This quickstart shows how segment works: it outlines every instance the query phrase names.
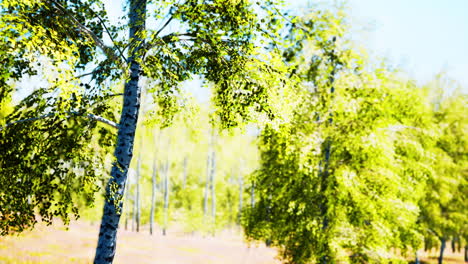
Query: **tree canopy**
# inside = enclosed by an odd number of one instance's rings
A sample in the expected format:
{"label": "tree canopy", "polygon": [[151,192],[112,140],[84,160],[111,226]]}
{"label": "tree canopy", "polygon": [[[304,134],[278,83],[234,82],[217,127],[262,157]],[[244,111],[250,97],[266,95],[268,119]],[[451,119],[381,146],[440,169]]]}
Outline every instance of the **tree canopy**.
{"label": "tree canopy", "polygon": [[[347,19],[343,8],[313,9],[300,16],[288,14],[280,7],[281,1],[213,0],[160,1],[130,0],[125,2],[125,16],[112,23],[103,0],[5,0],[0,2],[0,59],[3,64],[0,75],[0,234],[4,235],[30,229],[40,220],[50,224],[56,216],[68,223],[71,215],[78,217],[82,208],[92,206],[100,189],[104,192],[104,206],[95,263],[112,263],[115,252],[116,236],[121,214],[128,212],[123,206],[135,205],[140,210],[140,177],[153,185],[142,186],[141,190],[152,192],[151,213],[142,215],[149,222],[161,218],[166,229],[172,219],[188,218],[187,230],[201,228],[213,232],[234,222],[243,224],[247,239],[263,241],[279,249],[281,259],[286,263],[396,263],[420,249],[443,245],[449,240],[467,245],[468,98],[457,90],[445,91],[442,77],[423,87],[385,64],[370,59],[349,40]],[[194,78],[200,78],[203,88],[210,90],[211,106],[197,106],[181,87]],[[251,121],[257,128],[248,135],[238,136],[236,127],[244,128]],[[16,84],[26,78],[35,81],[34,87],[27,89]],[[154,210],[155,204],[164,207],[163,211]],[[259,159],[252,148],[257,143]],[[136,167],[135,177],[128,169]],[[256,168],[252,175],[243,175]],[[138,161],[132,158],[138,152]]]}
{"label": "tree canopy", "polygon": [[[436,226],[445,230],[436,232],[441,237],[455,237],[465,225],[466,192],[460,191],[464,183],[464,165],[458,167],[453,163],[464,163],[461,157],[440,150],[454,144],[458,154],[466,155],[466,145],[461,134],[453,135],[467,125],[459,115],[456,121],[435,121],[446,115],[431,102],[428,90],[417,86],[386,67],[370,68],[366,59],[352,50],[352,43],[345,41],[346,24],[340,12],[312,11],[298,27],[290,29],[290,38],[297,40],[296,44],[284,52],[284,60],[290,64],[291,73],[300,79],[301,102],[294,112],[293,119],[276,129],[267,125],[260,137],[261,166],[254,174],[253,180],[257,188],[259,200],[244,219],[247,237],[258,240],[264,240],[280,249],[282,258],[287,263],[391,263],[400,259],[401,255],[391,255],[392,249],[399,248],[403,253],[415,251],[422,245],[422,236],[433,232],[423,224],[441,220]],[[449,108],[452,113],[467,113],[467,106],[460,97],[457,104],[452,103]],[[451,210],[442,204],[450,204]],[[449,96],[454,100],[459,96]],[[446,122],[456,122],[452,126]]]}

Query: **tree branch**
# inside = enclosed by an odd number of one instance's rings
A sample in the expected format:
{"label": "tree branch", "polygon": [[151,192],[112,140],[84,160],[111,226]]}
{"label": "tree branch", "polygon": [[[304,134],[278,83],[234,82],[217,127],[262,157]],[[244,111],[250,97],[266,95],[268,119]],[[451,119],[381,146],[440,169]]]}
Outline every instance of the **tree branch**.
{"label": "tree branch", "polygon": [[116,123],[112,121],[107,119],[100,116],[99,116],[89,113],[86,117],[108,125],[118,129],[119,127],[120,126]]}
{"label": "tree branch", "polygon": [[[86,117],[93,120],[106,124],[115,128],[119,128],[118,124],[112,121],[102,117],[90,113],[85,115],[82,115],[82,113],[72,111],[67,113],[71,115],[67,116],[68,117],[77,116],[81,116]],[[36,117],[19,120],[11,122],[6,124],[2,127],[0,127],[0,131],[1,131],[7,127],[17,124],[25,123],[28,122],[32,122],[44,119],[50,117],[55,116],[55,113],[51,113],[49,114],[43,115]]]}
{"label": "tree branch", "polygon": [[122,96],[125,94],[121,93],[116,93],[118,94],[112,94],[104,95],[103,98],[104,99],[112,97]]}
{"label": "tree branch", "polygon": [[[81,32],[88,36],[96,45],[99,48],[110,58],[114,59],[114,58],[118,57],[110,47],[106,46],[100,38],[93,32],[88,28],[79,22],[73,15],[68,12],[68,10],[55,0],[45,0],[48,2],[54,5],[56,9],[63,13],[64,15],[68,16],[71,20]],[[124,63],[126,62],[125,60]]]}
{"label": "tree branch", "polygon": [[105,22],[104,21],[94,10],[90,9],[90,10],[93,14],[93,15],[97,17],[107,34],[111,40],[114,46],[117,50],[118,51],[120,56],[124,63],[127,62],[127,58],[124,55],[122,50],[116,44],[116,42],[113,37]]}
{"label": "tree branch", "polygon": [[169,23],[173,20],[174,17],[171,13],[171,16],[161,28],[156,32],[155,36],[158,36],[164,29],[165,28],[166,28]]}
{"label": "tree branch", "polygon": [[186,32],[184,33],[171,33],[158,38],[156,38],[156,34],[154,35],[152,40],[145,43],[145,47],[144,47],[147,53],[154,48],[174,41],[171,40],[172,37],[190,37],[192,38],[182,39],[178,39],[181,41],[197,41],[196,34]]}
{"label": "tree branch", "polygon": [[273,4],[272,6],[273,8],[277,13],[279,15],[284,19],[290,23],[291,23],[292,26],[298,28],[302,30],[308,34],[312,34],[311,33],[308,29],[297,23],[295,23],[285,16],[284,15],[282,12],[280,12],[276,6],[276,5]]}

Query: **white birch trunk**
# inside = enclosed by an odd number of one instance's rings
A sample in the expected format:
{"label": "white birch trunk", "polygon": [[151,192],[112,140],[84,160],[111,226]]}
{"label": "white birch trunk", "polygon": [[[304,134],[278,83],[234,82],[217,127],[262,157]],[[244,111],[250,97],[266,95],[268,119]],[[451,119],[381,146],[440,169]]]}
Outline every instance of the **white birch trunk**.
{"label": "white birch trunk", "polygon": [[122,200],[124,193],[128,170],[133,154],[134,139],[137,125],[140,103],[141,90],[139,84],[141,67],[137,60],[137,56],[144,46],[144,41],[139,34],[145,30],[146,10],[147,0],[129,0],[129,43],[133,43],[129,48],[128,64],[130,67],[130,75],[128,80],[126,81],[124,89],[123,104],[119,125],[116,148],[114,155],[116,160],[111,171],[111,178],[108,183],[106,188],[107,198],[105,202],[94,262],[96,264],[105,264],[112,263],[115,255],[118,228],[122,209]]}

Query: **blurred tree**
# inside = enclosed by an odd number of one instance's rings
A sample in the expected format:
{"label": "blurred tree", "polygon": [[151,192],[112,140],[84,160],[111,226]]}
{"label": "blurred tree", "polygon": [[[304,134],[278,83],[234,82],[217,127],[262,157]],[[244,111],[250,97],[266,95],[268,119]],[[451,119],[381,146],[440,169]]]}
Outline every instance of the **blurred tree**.
{"label": "blurred tree", "polygon": [[305,18],[291,18],[291,33],[288,37],[292,44],[284,50],[284,60],[290,65],[291,77],[301,80],[297,92],[301,101],[289,123],[280,125],[277,129],[270,126],[262,131],[260,144],[261,166],[253,175],[257,197],[255,205],[246,211],[245,221],[246,235],[251,238],[267,241],[280,248],[282,257],[286,263],[389,263],[400,258],[390,253],[392,248],[399,248],[403,251],[419,246],[420,240],[416,224],[419,211],[417,205],[423,194],[425,180],[431,172],[426,167],[430,155],[423,150],[431,145],[429,104],[421,90],[384,68],[368,70],[363,58],[351,50],[352,45],[343,38],[346,26],[341,10],[311,11]]}
{"label": "blurred tree", "polygon": [[443,92],[443,87],[439,80],[443,77],[438,76],[439,84],[432,88],[433,98],[434,129],[438,135],[432,150],[432,157],[430,165],[434,171],[428,179],[424,198],[420,201],[421,215],[419,221],[425,236],[426,248],[431,248],[439,243],[440,247],[439,263],[442,263],[447,241],[455,242],[459,238],[467,239],[465,231],[468,224],[468,153],[468,100],[467,96],[456,91],[448,95]]}

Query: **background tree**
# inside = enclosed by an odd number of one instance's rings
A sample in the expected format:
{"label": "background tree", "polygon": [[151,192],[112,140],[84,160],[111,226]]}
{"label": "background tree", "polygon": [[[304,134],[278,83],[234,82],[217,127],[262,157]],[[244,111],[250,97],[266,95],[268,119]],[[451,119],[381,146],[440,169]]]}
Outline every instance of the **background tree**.
{"label": "background tree", "polygon": [[290,38],[294,44],[285,50],[283,59],[290,64],[291,76],[297,76],[302,81],[297,92],[302,100],[289,124],[280,125],[278,129],[268,127],[262,132],[260,146],[261,168],[253,174],[258,197],[254,207],[248,210],[245,220],[246,233],[248,237],[261,240],[269,240],[275,246],[279,246],[281,256],[286,263],[333,263],[337,262],[368,263],[387,263],[399,258],[390,254],[392,248],[410,249],[417,247],[420,240],[416,227],[416,221],[419,212],[417,204],[423,193],[425,179],[431,172],[425,166],[429,157],[423,150],[432,143],[428,127],[430,109],[422,91],[385,68],[367,70],[362,58],[350,50],[351,45],[342,38],[345,31],[344,17],[338,12],[320,10],[309,14],[304,19],[290,18],[298,26],[293,26]]}
{"label": "background tree", "polygon": [[442,263],[444,251],[449,240],[460,243],[457,239],[461,237],[468,223],[467,214],[467,185],[468,139],[466,133],[468,129],[468,121],[466,117],[468,110],[468,103],[466,95],[461,94],[456,90],[450,94],[442,91],[442,87],[447,87],[443,78],[439,76],[429,88],[433,98],[433,109],[434,129],[437,134],[434,145],[431,150],[432,154],[430,165],[433,171],[427,182],[424,198],[420,202],[421,213],[419,221],[425,236],[426,248],[430,248],[440,245],[439,263]]}

